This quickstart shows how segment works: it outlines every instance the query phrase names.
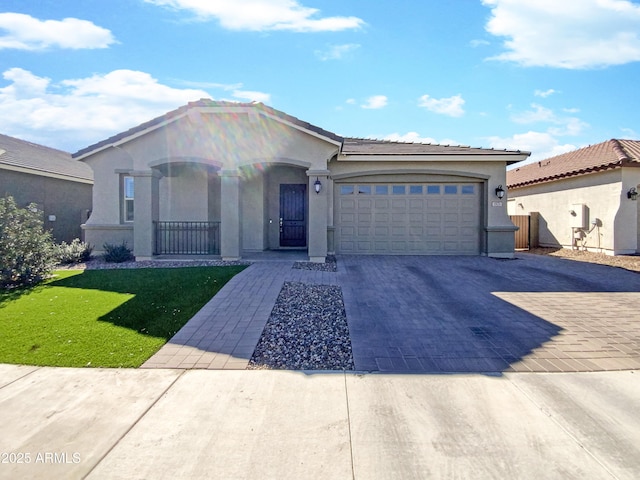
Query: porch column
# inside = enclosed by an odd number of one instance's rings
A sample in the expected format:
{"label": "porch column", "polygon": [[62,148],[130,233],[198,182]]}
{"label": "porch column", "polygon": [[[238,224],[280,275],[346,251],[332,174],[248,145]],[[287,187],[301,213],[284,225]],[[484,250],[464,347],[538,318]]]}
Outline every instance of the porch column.
{"label": "porch column", "polygon": [[156,170],[150,170],[148,171],[134,171],[130,174],[134,177],[134,247],[133,251],[136,261],[147,260],[152,258],[154,251],[154,245],[155,239],[153,222],[159,220],[159,180],[162,175]]}
{"label": "porch column", "polygon": [[[326,260],[328,243],[327,238],[328,216],[330,183],[328,177],[330,173],[328,170],[307,170],[308,179],[309,211],[309,227],[308,250],[309,259],[311,262],[324,263]],[[316,179],[321,183],[320,193],[316,193],[315,186]]]}
{"label": "porch column", "polygon": [[239,260],[241,256],[241,234],[240,211],[240,178],[237,170],[222,170],[221,175],[221,217],[220,234],[221,242],[220,249],[222,260]]}

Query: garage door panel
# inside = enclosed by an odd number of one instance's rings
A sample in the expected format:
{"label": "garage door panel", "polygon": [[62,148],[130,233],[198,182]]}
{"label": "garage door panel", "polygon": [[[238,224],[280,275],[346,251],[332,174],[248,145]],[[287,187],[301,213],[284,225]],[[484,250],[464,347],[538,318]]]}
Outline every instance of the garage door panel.
{"label": "garage door panel", "polygon": [[380,184],[336,185],[337,209],[336,213],[337,251],[341,253],[413,254],[478,254],[480,245],[481,197],[481,184],[408,184]]}
{"label": "garage door panel", "polygon": [[349,225],[355,223],[355,214],[351,213],[341,212],[339,216],[340,222],[343,225]]}
{"label": "garage door panel", "polygon": [[424,219],[423,214],[422,212],[418,213],[410,213],[409,216],[409,223],[412,225],[418,224],[422,225],[424,223]]}
{"label": "garage door panel", "polygon": [[375,242],[374,243],[374,248],[376,253],[388,253],[390,248],[389,247],[389,242],[385,241],[377,241]]}
{"label": "garage door panel", "polygon": [[424,207],[424,201],[421,199],[410,199],[409,202],[409,207],[411,212],[418,211],[423,211]]}
{"label": "garage door panel", "polygon": [[407,200],[405,199],[393,199],[391,203],[392,212],[393,211],[406,211],[407,207]]}
{"label": "garage door panel", "polygon": [[356,204],[355,200],[351,197],[347,197],[349,198],[340,198],[339,205],[340,203],[340,208],[344,210],[351,209],[355,209]]}
{"label": "garage door panel", "polygon": [[363,210],[370,210],[373,206],[373,201],[370,199],[358,199],[357,204],[358,209],[362,211]]}
{"label": "garage door panel", "polygon": [[392,250],[396,252],[406,252],[407,250],[407,242],[405,241],[393,241],[391,242],[392,248]]}
{"label": "garage door panel", "polygon": [[358,251],[361,252],[367,252],[371,251],[371,242],[369,241],[358,241]]}

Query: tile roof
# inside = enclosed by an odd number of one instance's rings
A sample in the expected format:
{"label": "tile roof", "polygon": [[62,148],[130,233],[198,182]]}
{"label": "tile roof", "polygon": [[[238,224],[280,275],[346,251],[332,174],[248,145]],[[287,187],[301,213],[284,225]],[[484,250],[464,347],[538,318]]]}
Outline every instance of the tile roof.
{"label": "tile roof", "polygon": [[12,137],[0,134],[0,165],[29,170],[36,174],[49,174],[60,175],[86,181],[93,181],[93,174],[92,169],[84,163],[72,159],[69,153]]}
{"label": "tile roof", "polygon": [[138,133],[180,117],[187,113],[190,109],[199,108],[216,108],[251,107],[270,115],[338,142],[342,142],[342,137],[316,126],[268,106],[255,102],[247,103],[223,101],[216,101],[209,99],[200,99],[200,100],[189,103],[165,114],[95,144],[91,145],[72,154],[74,158],[82,156],[105,147],[119,142]]}
{"label": "tile roof", "polygon": [[607,141],[533,163],[521,166],[507,171],[507,188],[515,188],[533,184],[553,181],[569,177],[599,172],[625,166],[640,167],[640,141],[611,139]]}
{"label": "tile roof", "polygon": [[396,142],[371,139],[351,138],[345,138],[268,106],[261,103],[243,103],[223,101],[216,101],[209,99],[200,99],[123,132],[80,150],[71,155],[75,158],[84,156],[92,152],[126,140],[126,139],[153,127],[162,125],[187,113],[189,109],[200,108],[231,108],[236,107],[253,108],[272,116],[342,144],[342,153],[349,155],[364,155],[368,154],[403,155],[448,154],[457,155],[507,155],[520,154],[529,155],[529,152],[501,150],[432,144]]}
{"label": "tile roof", "polygon": [[529,152],[502,150],[498,150],[486,148],[473,148],[468,146],[402,142],[372,139],[350,138],[345,138],[343,144],[342,153],[348,155],[386,154],[387,155],[410,155],[414,154],[421,155],[429,154],[440,155],[444,154],[459,155],[501,155],[524,154],[528,156]]}

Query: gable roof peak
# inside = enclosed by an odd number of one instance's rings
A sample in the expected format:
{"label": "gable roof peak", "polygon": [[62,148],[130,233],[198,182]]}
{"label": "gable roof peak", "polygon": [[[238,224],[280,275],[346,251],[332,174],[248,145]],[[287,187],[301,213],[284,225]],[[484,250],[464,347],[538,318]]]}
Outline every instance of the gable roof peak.
{"label": "gable roof peak", "polygon": [[184,105],[132,128],[91,145],[72,154],[72,157],[81,159],[93,153],[115,145],[119,145],[144,134],[151,130],[159,128],[188,114],[190,110],[213,108],[250,108],[255,109],[277,120],[288,123],[295,127],[309,131],[318,136],[324,137],[340,145],[343,140],[341,136],[321,128],[259,102],[236,102],[206,98],[202,98],[195,101],[191,101]]}

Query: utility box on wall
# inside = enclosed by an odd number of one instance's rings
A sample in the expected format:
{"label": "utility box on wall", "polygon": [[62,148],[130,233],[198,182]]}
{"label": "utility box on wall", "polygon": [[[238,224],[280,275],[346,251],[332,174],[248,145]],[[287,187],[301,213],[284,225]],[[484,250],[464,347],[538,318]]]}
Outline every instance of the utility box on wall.
{"label": "utility box on wall", "polygon": [[586,204],[572,204],[569,211],[570,215],[570,227],[574,228],[587,229],[588,227],[588,209]]}

